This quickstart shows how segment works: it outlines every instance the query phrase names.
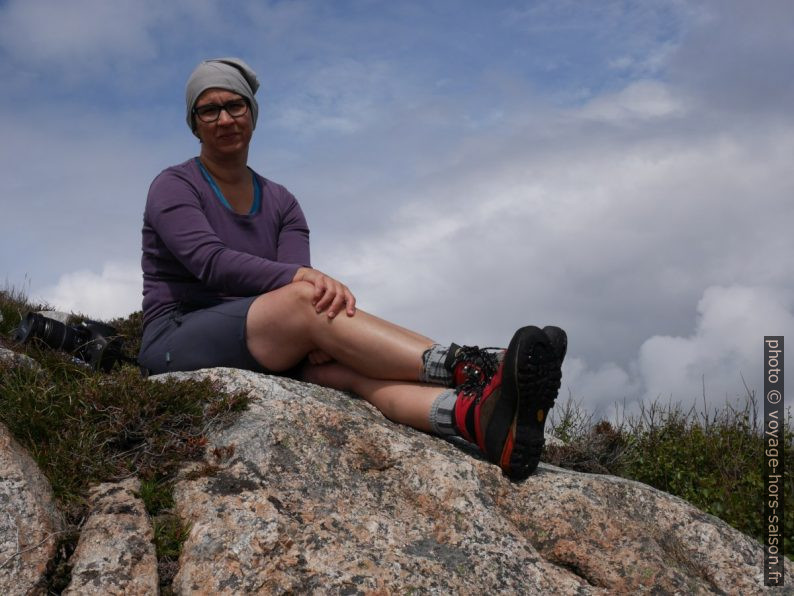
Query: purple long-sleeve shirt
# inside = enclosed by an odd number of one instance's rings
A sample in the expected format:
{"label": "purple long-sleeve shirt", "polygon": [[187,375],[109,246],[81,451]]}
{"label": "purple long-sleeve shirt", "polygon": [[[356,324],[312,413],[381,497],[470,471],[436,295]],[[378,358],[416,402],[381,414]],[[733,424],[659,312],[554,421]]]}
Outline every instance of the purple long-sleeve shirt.
{"label": "purple long-sleeve shirt", "polygon": [[304,215],[295,197],[283,187],[254,173],[261,188],[261,206],[257,213],[243,215],[235,213],[222,203],[200,171],[194,158],[169,168],[156,177],[150,188],[145,209],[142,235],[143,303],[144,325],[181,303],[197,306],[268,292],[290,283],[300,265],[310,267],[309,231]]}

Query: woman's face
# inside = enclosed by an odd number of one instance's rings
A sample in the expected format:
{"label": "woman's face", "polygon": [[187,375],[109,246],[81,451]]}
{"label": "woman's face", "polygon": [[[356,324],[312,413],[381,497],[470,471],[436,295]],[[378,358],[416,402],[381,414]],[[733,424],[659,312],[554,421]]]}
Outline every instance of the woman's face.
{"label": "woman's face", "polygon": [[[235,118],[231,116],[225,109],[220,111],[218,119],[213,122],[203,122],[197,115],[193,116],[196,127],[196,132],[202,143],[202,154],[206,154],[220,158],[231,156],[240,152],[247,152],[253,131],[252,117],[250,107],[246,113]],[[195,108],[199,109],[209,105],[221,106],[232,101],[245,99],[241,96],[228,90],[211,88],[203,92],[196,101]]]}

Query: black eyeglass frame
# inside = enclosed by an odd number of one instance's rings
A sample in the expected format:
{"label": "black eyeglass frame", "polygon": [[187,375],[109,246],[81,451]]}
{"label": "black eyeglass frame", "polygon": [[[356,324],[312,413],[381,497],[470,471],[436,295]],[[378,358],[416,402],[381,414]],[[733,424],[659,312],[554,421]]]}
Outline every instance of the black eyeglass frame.
{"label": "black eyeglass frame", "polygon": [[[223,104],[208,104],[201,106],[195,107],[191,110],[193,115],[204,123],[212,123],[217,121],[220,117],[222,111],[225,111],[230,117],[235,119],[244,116],[250,109],[249,101],[245,98],[229,100]],[[229,109],[230,104],[237,104],[242,103],[244,107],[243,111],[235,115]],[[218,109],[217,114],[214,118],[206,119],[206,114],[202,115],[208,108],[213,110]]]}

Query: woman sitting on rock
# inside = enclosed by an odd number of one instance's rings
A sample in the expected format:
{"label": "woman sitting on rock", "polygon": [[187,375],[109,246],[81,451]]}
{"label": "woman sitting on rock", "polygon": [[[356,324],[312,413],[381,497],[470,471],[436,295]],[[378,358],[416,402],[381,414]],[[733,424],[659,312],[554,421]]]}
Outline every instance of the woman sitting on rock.
{"label": "woman sitting on rock", "polygon": [[430,339],[357,309],[354,296],[345,285],[310,266],[309,229],[297,200],[284,187],[257,174],[247,166],[249,145],[258,115],[256,74],[240,59],[228,58],[203,61],[192,73],[186,87],[186,122],[201,144],[200,155],[163,171],[152,182],[145,207],[142,249],[144,331],[139,363],[153,373],[225,366],[282,374],[302,365],[298,377],[314,383],[359,394],[392,420],[444,436],[458,435],[475,444],[514,481],[524,479],[536,468],[544,442],[544,423],[560,387],[560,367],[566,351],[566,334],[557,327],[524,327],[516,331],[506,350],[485,350],[475,347],[441,346]]}

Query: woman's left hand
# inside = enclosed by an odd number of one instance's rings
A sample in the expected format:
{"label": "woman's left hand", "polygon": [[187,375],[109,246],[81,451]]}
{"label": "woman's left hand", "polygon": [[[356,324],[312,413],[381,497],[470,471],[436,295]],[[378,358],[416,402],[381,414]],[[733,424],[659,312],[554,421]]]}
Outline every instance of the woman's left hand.
{"label": "woman's left hand", "polygon": [[317,312],[320,313],[327,310],[328,317],[332,319],[343,309],[349,317],[354,316],[356,300],[354,296],[345,285],[333,278],[315,269],[304,267],[300,267],[293,278],[293,282],[306,281],[314,285],[315,293],[313,302]]}

